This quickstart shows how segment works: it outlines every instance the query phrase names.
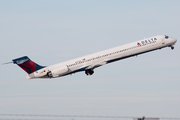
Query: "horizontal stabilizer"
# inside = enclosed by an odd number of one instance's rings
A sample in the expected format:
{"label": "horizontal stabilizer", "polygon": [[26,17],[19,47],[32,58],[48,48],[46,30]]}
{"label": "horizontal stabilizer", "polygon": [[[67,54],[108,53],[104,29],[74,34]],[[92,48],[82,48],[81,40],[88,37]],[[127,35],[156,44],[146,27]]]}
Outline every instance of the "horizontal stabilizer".
{"label": "horizontal stabilizer", "polygon": [[2,65],[14,63],[12,62],[8,62],[6,63],[2,63]]}

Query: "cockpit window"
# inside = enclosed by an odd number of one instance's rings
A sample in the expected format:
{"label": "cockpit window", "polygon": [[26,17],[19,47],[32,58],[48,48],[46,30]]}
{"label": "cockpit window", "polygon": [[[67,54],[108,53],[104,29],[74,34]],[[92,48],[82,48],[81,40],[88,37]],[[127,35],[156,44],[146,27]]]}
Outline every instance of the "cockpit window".
{"label": "cockpit window", "polygon": [[170,37],[166,35],[165,34],[165,38],[168,39]]}

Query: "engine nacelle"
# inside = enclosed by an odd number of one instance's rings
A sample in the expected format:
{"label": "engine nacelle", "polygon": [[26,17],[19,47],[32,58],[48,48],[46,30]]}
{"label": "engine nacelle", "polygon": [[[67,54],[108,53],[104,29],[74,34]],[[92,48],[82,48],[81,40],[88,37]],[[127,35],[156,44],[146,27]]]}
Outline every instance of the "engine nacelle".
{"label": "engine nacelle", "polygon": [[67,74],[69,70],[67,66],[65,65],[66,66],[61,66],[51,71],[50,71],[47,73],[48,77],[58,77],[66,74],[66,72]]}
{"label": "engine nacelle", "polygon": [[41,77],[46,76],[47,72],[47,70],[45,69],[41,69],[36,72],[35,73],[37,77]]}

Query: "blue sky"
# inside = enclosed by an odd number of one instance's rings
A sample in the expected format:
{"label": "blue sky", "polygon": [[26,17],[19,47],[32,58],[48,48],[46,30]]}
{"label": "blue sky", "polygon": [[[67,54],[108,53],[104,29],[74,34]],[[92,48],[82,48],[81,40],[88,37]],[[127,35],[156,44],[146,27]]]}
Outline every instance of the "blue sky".
{"label": "blue sky", "polygon": [[[21,0],[8,0],[6,1],[0,0],[0,57],[0,63],[8,62],[15,58],[27,55],[34,61],[41,65],[49,65],[61,62],[92,53],[121,45],[148,37],[165,34],[175,38],[179,41],[180,17],[179,0],[153,0],[149,1],[145,0],[76,0],[68,0],[64,1],[58,0],[29,0],[25,1]],[[83,72],[70,76],[47,80],[40,79],[30,80],[25,79],[26,73],[17,66],[12,64],[0,66],[0,113],[47,114],[84,115],[116,115],[121,116],[180,117],[180,86],[180,45],[178,41],[174,50],[167,48],[117,62],[95,69],[95,74],[92,76],[86,76]]]}

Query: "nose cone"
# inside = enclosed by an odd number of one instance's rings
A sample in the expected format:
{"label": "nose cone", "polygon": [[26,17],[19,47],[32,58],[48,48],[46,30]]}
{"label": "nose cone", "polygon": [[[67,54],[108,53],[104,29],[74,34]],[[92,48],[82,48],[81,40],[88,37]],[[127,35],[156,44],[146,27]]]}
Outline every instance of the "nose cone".
{"label": "nose cone", "polygon": [[177,39],[175,39],[175,44],[177,41]]}
{"label": "nose cone", "polygon": [[177,41],[178,40],[174,38],[173,41],[173,43],[176,43]]}
{"label": "nose cone", "polygon": [[177,41],[177,39],[173,38],[172,39],[172,43],[174,43],[174,45]]}

